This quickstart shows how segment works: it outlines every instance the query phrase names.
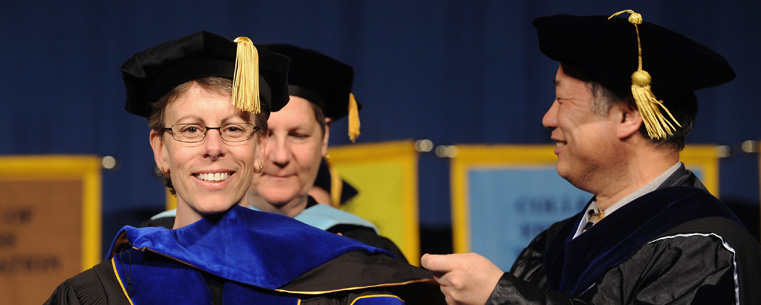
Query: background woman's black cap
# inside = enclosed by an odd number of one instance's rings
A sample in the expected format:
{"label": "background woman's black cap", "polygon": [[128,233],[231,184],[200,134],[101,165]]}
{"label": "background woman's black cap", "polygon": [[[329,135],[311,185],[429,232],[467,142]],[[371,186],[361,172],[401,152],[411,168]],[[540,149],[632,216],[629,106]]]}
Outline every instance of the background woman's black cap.
{"label": "background woman's black cap", "polygon": [[[588,72],[593,80],[602,84],[615,92],[621,92],[621,88],[629,88],[632,84],[632,73],[638,70],[638,54],[637,35],[634,25],[625,18],[617,17],[609,19],[605,16],[583,16],[555,15],[535,19],[533,23],[537,31],[540,49],[546,56],[561,63],[574,65]],[[652,23],[645,22],[639,25],[639,35],[641,39],[643,68],[652,76],[652,90],[658,96],[660,92],[668,96],[677,96],[691,93],[696,90],[719,85],[735,78],[735,73],[726,59],[711,49],[682,35]],[[663,101],[668,106],[668,101]]]}
{"label": "background woman's black cap", "polygon": [[[169,41],[135,54],[122,65],[121,69],[126,91],[126,103],[125,108],[128,112],[145,117],[150,116],[153,103],[177,86],[188,81],[205,77],[214,76],[233,79],[236,59],[237,44],[231,40],[219,35],[203,31]],[[282,55],[266,50],[258,49],[259,63],[259,90],[262,112],[267,113],[281,109],[289,101],[287,83],[289,59]]]}
{"label": "background woman's black cap", "polygon": [[336,120],[347,115],[353,79],[353,71],[352,67],[316,51],[287,44],[269,44],[260,47],[285,55],[291,59],[290,69],[288,79],[290,94],[304,98],[321,107],[326,117]]}

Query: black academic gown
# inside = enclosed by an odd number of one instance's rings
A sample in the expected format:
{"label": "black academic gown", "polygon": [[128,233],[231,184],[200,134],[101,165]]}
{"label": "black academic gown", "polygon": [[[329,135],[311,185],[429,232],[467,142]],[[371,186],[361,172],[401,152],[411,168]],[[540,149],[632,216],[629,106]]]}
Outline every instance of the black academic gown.
{"label": "black academic gown", "polygon": [[390,256],[386,251],[365,245],[344,237],[322,231],[286,217],[235,206],[229,211],[220,215],[209,216],[191,225],[175,230],[153,227],[140,229],[127,226],[121,230],[111,247],[108,260],[66,281],[56,289],[46,304],[324,304],[443,304],[443,297],[428,271],[412,266]]}
{"label": "black academic gown", "polygon": [[582,217],[581,213],[552,225],[549,229],[539,234],[519,256],[509,272],[504,273],[486,304],[761,304],[761,248],[747,230],[724,205],[708,193],[698,179],[682,166],[655,191],[638,198],[616,211],[575,239],[572,238]]}

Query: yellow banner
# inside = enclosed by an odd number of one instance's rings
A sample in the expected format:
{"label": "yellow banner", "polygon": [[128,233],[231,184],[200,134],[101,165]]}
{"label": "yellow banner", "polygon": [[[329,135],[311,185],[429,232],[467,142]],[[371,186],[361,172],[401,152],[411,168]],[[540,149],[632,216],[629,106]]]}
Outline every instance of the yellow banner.
{"label": "yellow banner", "polygon": [[357,144],[329,148],[328,161],[341,177],[360,191],[357,196],[340,207],[346,211],[368,220],[377,226],[380,234],[392,240],[402,251],[410,263],[419,265],[420,249],[418,211],[418,155],[411,140],[372,144]]}
{"label": "yellow banner", "polygon": [[0,294],[5,304],[41,304],[52,293],[56,286],[68,278],[100,262],[101,220],[101,171],[100,158],[93,156],[10,156],[0,158]]}

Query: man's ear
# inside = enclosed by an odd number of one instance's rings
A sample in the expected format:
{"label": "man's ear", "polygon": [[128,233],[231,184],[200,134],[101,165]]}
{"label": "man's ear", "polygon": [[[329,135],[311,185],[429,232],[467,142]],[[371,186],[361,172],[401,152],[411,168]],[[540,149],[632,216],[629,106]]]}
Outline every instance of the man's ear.
{"label": "man's ear", "polygon": [[641,115],[639,111],[636,107],[632,107],[624,103],[619,103],[621,104],[614,105],[619,113],[620,122],[619,120],[618,125],[617,135],[619,139],[623,139],[628,138],[635,134],[639,132],[640,127],[642,126],[643,122]]}
{"label": "man's ear", "polygon": [[151,130],[149,136],[149,141],[153,151],[155,161],[158,168],[164,170],[169,170],[169,163],[166,158],[168,153],[165,150],[164,144],[162,140],[162,134],[155,130]]}

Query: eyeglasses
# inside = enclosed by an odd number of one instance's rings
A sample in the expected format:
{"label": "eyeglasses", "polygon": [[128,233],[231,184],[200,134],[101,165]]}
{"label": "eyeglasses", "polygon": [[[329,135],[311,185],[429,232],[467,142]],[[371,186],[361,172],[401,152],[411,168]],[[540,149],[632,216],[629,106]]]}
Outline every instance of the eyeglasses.
{"label": "eyeglasses", "polygon": [[251,139],[258,128],[250,123],[236,123],[226,124],[219,127],[209,127],[197,124],[191,123],[189,124],[176,124],[168,128],[164,128],[164,130],[168,131],[176,141],[187,143],[197,143],[203,141],[208,131],[214,129],[218,130],[222,139],[226,142],[239,142]]}

